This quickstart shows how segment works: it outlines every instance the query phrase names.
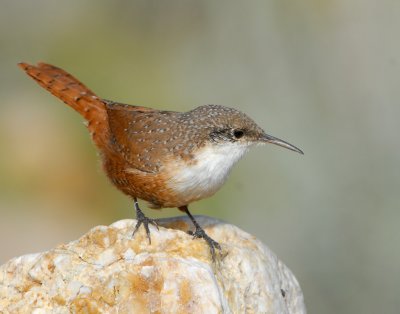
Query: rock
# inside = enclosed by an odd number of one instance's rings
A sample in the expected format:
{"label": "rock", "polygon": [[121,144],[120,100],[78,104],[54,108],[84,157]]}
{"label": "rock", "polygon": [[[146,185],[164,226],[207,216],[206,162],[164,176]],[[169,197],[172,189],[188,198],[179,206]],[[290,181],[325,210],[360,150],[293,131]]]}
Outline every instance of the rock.
{"label": "rock", "polygon": [[196,218],[209,235],[221,244],[222,252],[218,254],[216,262],[212,262],[207,244],[201,239],[194,239],[184,231],[193,228],[187,218],[180,217],[160,220],[160,231],[151,226],[152,245],[149,244],[142,226],[133,239],[132,232],[136,220],[121,220],[109,226],[99,226],[94,228],[78,240],[43,253],[27,255],[13,259],[0,267],[0,313],[208,313],[306,313],[302,293],[298,283],[288,268],[266,247],[257,239],[234,226],[214,219],[200,216]]}

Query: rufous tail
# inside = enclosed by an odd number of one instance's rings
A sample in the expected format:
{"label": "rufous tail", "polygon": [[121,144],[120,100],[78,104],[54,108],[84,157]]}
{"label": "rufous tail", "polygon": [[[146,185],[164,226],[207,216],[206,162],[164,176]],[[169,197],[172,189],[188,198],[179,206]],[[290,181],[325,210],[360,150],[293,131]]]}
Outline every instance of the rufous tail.
{"label": "rufous tail", "polygon": [[92,91],[71,75],[63,70],[52,65],[44,63],[40,63],[36,66],[21,62],[18,64],[23,70],[43,87],[81,114],[87,121],[87,126],[96,145],[100,148],[107,144],[109,134],[109,130],[106,107],[103,101],[95,95]]}

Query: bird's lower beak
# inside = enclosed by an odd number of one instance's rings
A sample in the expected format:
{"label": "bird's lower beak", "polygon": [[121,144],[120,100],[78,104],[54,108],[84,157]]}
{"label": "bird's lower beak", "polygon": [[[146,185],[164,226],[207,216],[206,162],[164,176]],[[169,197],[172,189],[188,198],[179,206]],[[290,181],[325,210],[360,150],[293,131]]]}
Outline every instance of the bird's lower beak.
{"label": "bird's lower beak", "polygon": [[272,136],[266,134],[265,133],[261,139],[261,142],[274,144],[291,150],[297,152],[301,154],[304,154],[302,150],[287,142]]}

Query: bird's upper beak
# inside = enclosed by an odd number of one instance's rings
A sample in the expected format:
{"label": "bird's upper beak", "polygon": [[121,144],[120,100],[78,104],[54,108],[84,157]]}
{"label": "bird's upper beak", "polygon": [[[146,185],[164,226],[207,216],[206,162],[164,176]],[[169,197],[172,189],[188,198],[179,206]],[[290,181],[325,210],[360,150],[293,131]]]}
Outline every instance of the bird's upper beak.
{"label": "bird's upper beak", "polygon": [[260,140],[261,142],[274,144],[291,150],[297,152],[301,154],[304,154],[302,150],[287,142],[278,138],[272,136],[264,133],[264,134]]}

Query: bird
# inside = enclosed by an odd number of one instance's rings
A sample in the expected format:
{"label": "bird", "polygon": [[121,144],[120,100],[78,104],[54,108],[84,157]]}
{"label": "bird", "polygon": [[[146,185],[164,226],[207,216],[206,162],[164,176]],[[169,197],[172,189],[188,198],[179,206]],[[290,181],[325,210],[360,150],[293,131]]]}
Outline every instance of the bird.
{"label": "bird", "polygon": [[21,61],[18,66],[44,88],[83,116],[94,143],[100,153],[103,169],[112,183],[121,191],[133,199],[137,222],[134,228],[132,237],[143,224],[150,245],[151,241],[149,225],[153,225],[158,228],[157,221],[146,216],[139,206],[138,199],[147,201],[150,208],[158,209],[175,207],[187,214],[196,229],[188,232],[195,238],[203,239],[208,244],[211,256],[215,260],[216,249],[221,250],[220,244],[209,236],[192,215],[188,208],[189,204],[211,196],[220,189],[227,179],[233,167],[252,147],[269,143],[303,154],[302,150],[291,144],[274,136],[269,135],[249,117],[237,109],[219,105],[203,105],[185,112],[158,110],[147,107],[125,104],[100,98],[77,79],[62,69],[47,63],[29,64]]}

